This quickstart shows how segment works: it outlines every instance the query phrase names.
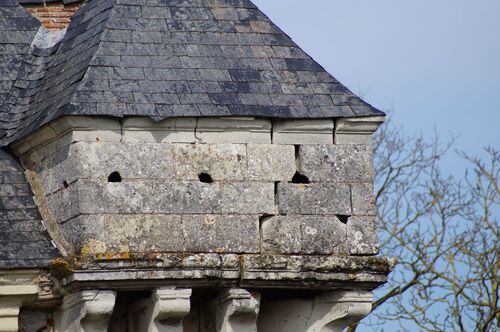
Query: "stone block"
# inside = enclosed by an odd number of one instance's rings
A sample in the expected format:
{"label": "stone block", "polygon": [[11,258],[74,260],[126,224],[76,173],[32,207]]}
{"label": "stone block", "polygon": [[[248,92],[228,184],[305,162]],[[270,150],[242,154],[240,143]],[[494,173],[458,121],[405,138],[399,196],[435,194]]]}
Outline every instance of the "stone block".
{"label": "stone block", "polygon": [[350,188],[347,184],[337,183],[321,183],[303,184],[281,183],[278,186],[278,196],[279,212],[286,214],[306,214],[329,215],[351,215]]}
{"label": "stone block", "polygon": [[319,255],[328,254],[348,254],[347,239],[347,226],[334,216],[293,215],[281,216],[270,217],[265,220],[262,225],[262,240],[263,252],[273,254],[315,254]]}
{"label": "stone block", "polygon": [[272,217],[268,217],[263,221],[261,226],[262,236],[262,249],[264,253],[293,254],[301,253],[302,249],[302,242],[301,223],[300,216],[274,216]]}
{"label": "stone block", "polygon": [[258,253],[260,250],[260,240],[258,216],[240,215],[182,215],[183,237],[185,240],[185,252],[206,252],[229,253]]}
{"label": "stone block", "polygon": [[372,182],[366,182],[364,183],[355,183],[351,184],[352,197],[353,213],[355,215],[366,215],[373,216],[376,214],[376,210],[374,192],[374,186]]}
{"label": "stone block", "polygon": [[302,247],[303,245],[302,253],[307,254],[325,255],[336,254],[348,254],[347,245],[347,226],[334,216],[302,216],[301,219]]}
{"label": "stone block", "polygon": [[372,151],[371,146],[365,145],[301,145],[299,151],[299,170],[301,174],[305,175],[312,181],[318,181],[323,182],[327,181],[338,182],[366,182],[373,181],[372,156]]}
{"label": "stone block", "polygon": [[72,131],[72,140],[75,142],[83,141],[88,142],[120,142],[122,135],[121,130],[106,130],[89,130],[88,131],[82,130],[76,130]]}
{"label": "stone block", "polygon": [[372,145],[372,135],[384,121],[384,116],[372,116],[370,117],[344,118],[336,120],[335,131],[335,144],[361,144]]}
{"label": "stone block", "polygon": [[58,222],[61,223],[80,214],[267,214],[275,213],[274,198],[274,187],[272,183],[232,182],[218,182],[210,184],[192,181],[170,181],[148,180],[125,181],[118,183],[112,183],[93,180],[79,180],[65,189],[48,196],[49,205]]}
{"label": "stone block", "polygon": [[198,119],[196,133],[196,137],[199,142],[206,143],[240,143],[271,144],[271,122],[267,120],[243,117],[245,118],[231,117],[233,118],[202,118]]}
{"label": "stone block", "polygon": [[376,255],[379,251],[377,234],[375,221],[373,217],[365,216],[356,216],[349,218],[347,225],[347,233],[348,243],[350,250],[350,254],[357,255]]}
{"label": "stone block", "polygon": [[333,120],[288,120],[284,121],[277,121],[273,122],[273,144],[291,144],[295,145],[302,144],[333,144],[333,135],[334,125]]}
{"label": "stone block", "polygon": [[78,190],[75,185],[73,188],[69,188],[64,190],[60,190],[52,194],[47,196],[48,207],[54,216],[57,223],[62,223],[78,215],[80,212],[78,197]]}
{"label": "stone block", "polygon": [[290,181],[295,173],[296,169],[294,146],[290,145],[251,144],[248,144],[247,148],[248,154],[248,170],[249,180],[254,181],[268,181],[272,182],[277,181]]}
{"label": "stone block", "polygon": [[237,180],[244,181],[247,177],[247,154],[245,144],[173,144],[173,157],[175,164],[175,174],[177,179],[182,180],[198,180],[199,173],[206,173],[210,175],[212,179],[216,181],[223,180]]}
{"label": "stone block", "polygon": [[112,172],[119,172],[122,178],[135,179],[173,179],[175,175],[172,149],[172,145],[151,143],[134,144],[126,143],[113,143],[77,142],[64,148],[49,156],[35,165],[35,170],[39,175],[43,188],[48,194],[63,188],[63,182],[69,184],[79,179],[100,179],[105,181]]}
{"label": "stone block", "polygon": [[221,213],[222,209],[222,194],[221,183],[217,183],[209,184],[197,182],[178,182],[170,184],[171,189],[166,189],[164,204],[170,201],[172,202],[173,212],[198,214],[203,213],[211,214],[216,213]]}
{"label": "stone block", "polygon": [[232,183],[228,182],[223,182],[220,187],[221,194],[220,203],[220,213],[249,214],[273,214],[277,212],[274,201],[274,183],[236,182]]}
{"label": "stone block", "polygon": [[83,162],[87,160],[85,155],[78,156],[78,152],[81,150],[78,142],[77,144],[67,145],[54,153],[47,156],[43,159],[33,164],[34,170],[37,174],[43,189],[46,194],[50,194],[64,187],[64,181],[69,184],[82,177],[82,172],[81,165],[90,170],[91,166],[87,163]]}
{"label": "stone block", "polygon": [[148,118],[131,117],[124,120],[123,125],[123,141],[135,143],[142,142],[171,143],[179,142],[182,143],[193,143],[196,141],[195,136],[196,118],[177,118],[167,119],[159,122],[155,122]]}
{"label": "stone block", "polygon": [[182,225],[180,216],[172,215],[141,215],[137,216],[129,215],[104,215],[103,220],[104,227],[106,234],[106,244],[113,249],[118,251],[127,250],[131,252],[181,252],[183,247]]}
{"label": "stone block", "polygon": [[72,131],[68,133],[60,136],[56,139],[50,142],[45,145],[38,146],[34,149],[22,155],[22,160],[28,160],[32,163],[35,164],[73,143],[74,143]]}

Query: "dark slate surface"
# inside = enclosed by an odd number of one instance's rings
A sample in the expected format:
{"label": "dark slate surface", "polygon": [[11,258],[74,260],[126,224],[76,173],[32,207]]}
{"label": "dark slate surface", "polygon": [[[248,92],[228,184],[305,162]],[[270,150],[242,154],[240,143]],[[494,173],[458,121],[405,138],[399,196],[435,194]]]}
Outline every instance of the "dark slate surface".
{"label": "dark slate surface", "polygon": [[176,116],[254,116],[276,118],[332,118],[383,114],[354,95],[305,53],[248,0],[88,0],[77,13],[61,43],[51,49],[34,50],[33,56],[21,65],[16,88],[12,94],[13,106],[1,110],[10,114],[9,127],[0,143],[7,144],[35,130],[44,124],[64,114],[79,115],[106,115],[120,117],[128,115],[148,116],[155,120]]}
{"label": "dark slate surface", "polygon": [[62,2],[65,4],[70,4],[83,1],[84,0],[17,0],[17,2],[24,5],[25,4],[35,4],[40,5],[52,3],[57,2]]}
{"label": "dark slate surface", "polygon": [[22,64],[29,55],[29,47],[41,23],[19,6],[16,0],[1,0],[0,3],[0,138],[4,135],[9,128],[16,127],[17,123],[11,122],[14,115],[11,111],[13,105],[17,102],[18,99],[8,94],[14,93],[17,88],[17,84],[13,86],[19,74],[19,70]]}
{"label": "dark slate surface", "polygon": [[24,170],[17,161],[2,149],[0,149],[0,268],[19,268],[42,267],[48,266],[51,260],[59,256],[57,251],[51,242],[48,234],[44,228],[29,185],[24,175]]}

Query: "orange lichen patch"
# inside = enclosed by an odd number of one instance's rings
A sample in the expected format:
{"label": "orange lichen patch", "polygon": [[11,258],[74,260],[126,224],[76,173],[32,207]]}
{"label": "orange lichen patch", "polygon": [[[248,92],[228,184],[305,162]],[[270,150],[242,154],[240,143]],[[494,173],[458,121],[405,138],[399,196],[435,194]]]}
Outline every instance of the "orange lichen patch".
{"label": "orange lichen patch", "polygon": [[61,2],[54,2],[43,4],[27,4],[23,6],[28,12],[39,20],[45,28],[52,30],[61,30],[67,27],[70,23],[73,16],[80,7],[82,3],[76,3],[65,5]]}
{"label": "orange lichen patch", "polygon": [[75,260],[62,258],[58,258],[54,260],[53,259],[51,263],[54,269],[67,273],[71,273],[76,271],[77,267],[76,265],[78,265]]}
{"label": "orange lichen patch", "polygon": [[95,259],[98,260],[120,260],[131,259],[131,257],[130,253],[126,252],[117,253],[105,252],[107,253],[99,254],[95,255]]}

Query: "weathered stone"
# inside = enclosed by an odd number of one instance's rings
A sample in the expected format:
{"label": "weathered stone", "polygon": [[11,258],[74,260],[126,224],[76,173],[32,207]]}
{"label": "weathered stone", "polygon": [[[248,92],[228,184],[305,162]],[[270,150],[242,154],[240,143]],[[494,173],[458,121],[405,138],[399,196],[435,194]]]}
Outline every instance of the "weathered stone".
{"label": "weathered stone", "polygon": [[348,254],[347,236],[346,225],[339,221],[337,217],[333,216],[293,215],[270,217],[263,222],[262,229],[263,252],[269,253],[280,254]]}
{"label": "weathered stone", "polygon": [[132,181],[125,181],[117,183],[102,182],[94,180],[79,180],[65,189],[48,196],[49,205],[58,222],[61,223],[80,214],[221,214],[271,214],[275,212],[274,199],[274,187],[272,183],[241,182],[218,182],[210,184],[191,181],[162,181],[154,180]]}
{"label": "weathered stone", "polygon": [[115,253],[120,254],[152,252],[181,252],[184,246],[183,239],[181,217],[177,215],[81,215],[61,225],[67,238],[72,241],[79,252],[86,254],[96,254]]}
{"label": "weathered stone", "polygon": [[220,212],[223,213],[246,214],[275,214],[277,208],[274,203],[274,183],[242,182],[223,182],[220,186],[221,195],[220,204]]}
{"label": "weathered stone", "polygon": [[[244,266],[242,266],[242,272],[259,271],[282,271],[299,272],[302,270],[303,262],[303,256],[295,255],[292,256],[288,255],[275,255],[266,254],[262,255],[245,255],[243,260]],[[268,276],[271,278],[274,276]]]}
{"label": "weathered stone", "polygon": [[349,218],[347,225],[347,239],[350,250],[350,254],[359,255],[377,255],[379,250],[378,245],[378,241],[375,221],[373,217],[354,216],[354,217]]}
{"label": "weathered stone", "polygon": [[22,305],[24,305],[35,302],[39,297],[39,284],[40,270],[4,270],[0,272],[0,332],[13,332],[19,330],[19,314]]}
{"label": "weathered stone", "polygon": [[333,136],[334,124],[332,120],[285,120],[283,121],[277,121],[273,122],[273,144],[333,144]]}
{"label": "weathered stone", "polygon": [[216,330],[222,332],[257,332],[257,321],[260,305],[260,293],[254,291],[251,293],[244,289],[233,288],[223,292],[213,301],[209,307],[209,310],[215,313],[215,320]]}
{"label": "weathered stone", "polygon": [[372,141],[372,135],[384,121],[384,116],[372,116],[370,117],[344,118],[336,119],[335,130],[335,144],[364,144],[371,145]]}
{"label": "weathered stone", "polygon": [[[87,156],[88,164],[88,168],[83,171],[83,177],[106,179],[112,172],[118,171],[123,179],[141,179],[153,179],[157,178],[166,179],[174,179],[173,145],[149,143],[136,144],[124,143],[109,143],[107,144],[100,144],[88,145],[80,152],[80,156]],[[92,170],[98,171],[96,175],[92,176]]]}
{"label": "weathered stone", "polygon": [[143,318],[139,320],[139,330],[151,332],[180,332],[184,331],[182,319],[189,313],[191,308],[190,299],[192,293],[191,289],[158,288],[154,290],[149,301],[146,301],[144,307],[140,308],[138,317]]}
{"label": "weathered stone", "polygon": [[262,119],[229,117],[227,118],[200,118],[197,123],[196,136],[197,141],[204,143],[246,143],[267,144],[271,144],[271,121]]}
{"label": "weathered stone", "polygon": [[302,234],[302,244],[303,248],[302,253],[307,254],[348,254],[347,246],[347,238],[346,225],[341,222],[336,216],[304,216],[301,218],[302,224],[301,230]]}
{"label": "weathered stone", "polygon": [[139,178],[156,179],[154,178],[173,179],[175,175],[172,149],[172,145],[149,143],[140,144],[116,143],[78,142],[66,147],[36,164],[36,169],[40,176],[43,186],[47,193],[62,189],[65,183],[69,184],[79,179],[99,179],[106,180],[111,173],[118,171],[122,178],[134,179]]}
{"label": "weathered stone", "polygon": [[195,136],[196,118],[177,118],[167,119],[159,122],[155,122],[148,118],[142,118],[134,117],[125,119],[123,123],[123,134],[122,138],[124,142],[142,143],[146,142],[167,143],[177,142],[186,143],[193,143],[196,141]]}
{"label": "weathered stone", "polygon": [[[80,215],[64,223],[60,227],[65,237],[74,247],[76,252],[80,253],[87,251],[88,254],[92,254],[105,253],[108,249],[106,245],[106,235],[104,223],[104,216],[98,215]],[[96,245],[98,242],[99,246]]]}
{"label": "weathered stone", "polygon": [[165,189],[165,203],[172,202],[173,212],[186,213],[192,213],[196,214],[203,213],[222,213],[222,206],[221,202],[223,193],[222,192],[222,183],[215,183],[211,184],[195,182],[179,182],[172,184],[170,189]]}
{"label": "weathered stone", "polygon": [[373,216],[376,214],[376,210],[374,193],[373,182],[366,182],[364,183],[355,183],[351,184],[352,197],[353,213],[355,215],[366,215]]}
{"label": "weathered stone", "polygon": [[249,144],[247,147],[248,153],[248,169],[249,179],[252,181],[290,181],[295,173],[296,169],[295,158],[295,153],[294,146],[290,145]]}
{"label": "weathered stone", "polygon": [[55,331],[62,331],[75,332],[86,331],[105,332],[108,328],[108,322],[114,307],[116,297],[116,293],[112,291],[94,290],[86,290],[66,296],[62,305],[55,315]]}
{"label": "weathered stone", "polygon": [[279,212],[287,214],[307,214],[330,215],[351,215],[350,193],[350,189],[348,185],[340,183],[321,183],[303,184],[281,183],[278,186],[278,194]]}
{"label": "weathered stone", "polygon": [[173,147],[173,157],[175,164],[175,174],[178,179],[191,180],[198,180],[199,173],[206,173],[210,175],[213,180],[237,180],[244,181],[247,177],[247,154],[245,145],[241,144],[175,144]]}
{"label": "weathered stone", "polygon": [[259,222],[257,216],[227,215],[184,215],[182,218],[183,236],[185,240],[185,246],[184,251],[189,252],[197,252],[238,253],[242,252],[249,253],[256,253],[260,251],[260,245]]}
{"label": "weathered stone", "polygon": [[366,291],[338,291],[324,294],[308,299],[288,299],[276,301],[271,301],[267,306],[263,303],[258,323],[258,331],[267,332],[313,332],[324,331],[341,332],[348,326],[359,321],[371,311],[372,307],[373,293]]}
{"label": "weathered stone", "polygon": [[371,146],[365,145],[301,145],[299,152],[299,165],[301,174],[306,175],[310,181],[316,181],[323,182],[327,181],[338,182],[362,182],[373,181],[372,158],[372,153]]}
{"label": "weathered stone", "polygon": [[20,309],[22,304],[19,300],[18,303],[0,303],[0,332],[14,332],[19,331],[19,326],[18,322]]}
{"label": "weathered stone", "polygon": [[274,216],[265,218],[261,225],[262,235],[262,248],[263,252],[268,253],[291,254],[301,253],[302,249],[302,242],[301,223],[300,216]]}

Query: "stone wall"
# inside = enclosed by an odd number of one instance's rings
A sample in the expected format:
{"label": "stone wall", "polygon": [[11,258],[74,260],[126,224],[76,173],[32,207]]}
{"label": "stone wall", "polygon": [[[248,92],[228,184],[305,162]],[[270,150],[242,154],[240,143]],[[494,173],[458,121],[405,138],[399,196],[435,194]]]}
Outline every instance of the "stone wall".
{"label": "stone wall", "polygon": [[[340,134],[335,138],[333,120],[275,122],[253,119],[172,119],[159,123],[140,118],[119,120],[79,118],[65,118],[46,127],[29,140],[19,143],[16,147],[26,166],[34,172],[34,180],[39,182],[38,203],[46,202],[48,214],[43,219],[53,219],[79,254],[116,254],[185,252],[194,253],[256,253],[276,255],[375,255],[378,249],[374,221],[372,157],[370,136],[359,130],[359,122],[347,135],[362,134],[350,145]],[[336,128],[349,127],[343,119]],[[33,142],[47,142],[33,147]],[[364,125],[374,121],[365,119]]]}

